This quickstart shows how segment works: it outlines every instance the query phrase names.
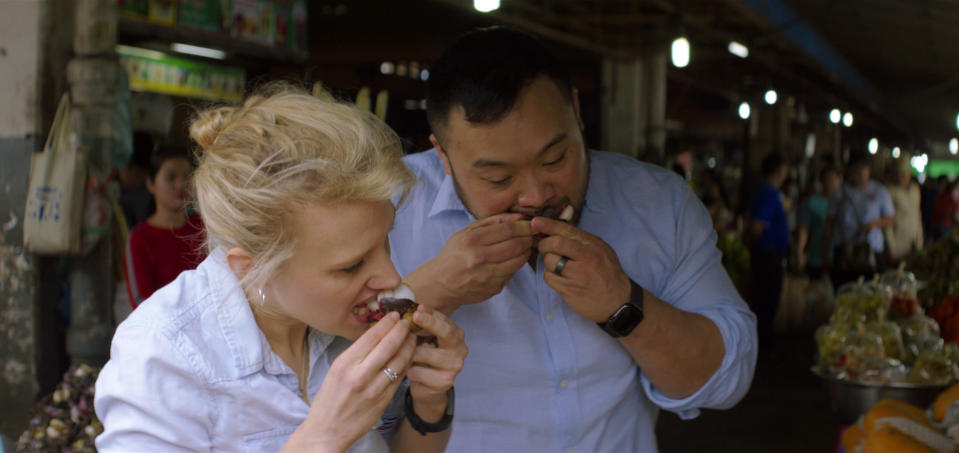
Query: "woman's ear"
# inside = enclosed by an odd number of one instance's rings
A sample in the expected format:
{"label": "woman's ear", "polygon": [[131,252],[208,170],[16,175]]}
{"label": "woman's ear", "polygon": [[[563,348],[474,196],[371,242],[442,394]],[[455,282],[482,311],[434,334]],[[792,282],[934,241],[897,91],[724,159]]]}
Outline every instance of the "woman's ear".
{"label": "woman's ear", "polygon": [[228,265],[238,280],[243,280],[244,278],[249,272],[253,264],[253,258],[245,251],[239,248],[235,247],[230,249],[226,252],[226,256]]}

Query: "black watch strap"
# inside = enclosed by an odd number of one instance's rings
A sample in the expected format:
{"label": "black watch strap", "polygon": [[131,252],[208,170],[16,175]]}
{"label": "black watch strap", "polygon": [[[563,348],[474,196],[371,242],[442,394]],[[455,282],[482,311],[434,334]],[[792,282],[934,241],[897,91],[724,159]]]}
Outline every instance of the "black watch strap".
{"label": "black watch strap", "polygon": [[619,307],[609,318],[606,322],[598,323],[598,326],[614,338],[619,338],[629,335],[644,318],[644,310],[643,306],[644,292],[642,287],[630,280],[631,287],[629,300]]}
{"label": "black watch strap", "polygon": [[447,405],[443,416],[437,423],[428,423],[422,420],[414,411],[412,397],[408,387],[406,391],[404,405],[405,407],[405,414],[412,428],[419,433],[424,436],[429,433],[435,433],[444,431],[450,427],[453,419],[455,396],[454,388],[452,386],[447,392]]}

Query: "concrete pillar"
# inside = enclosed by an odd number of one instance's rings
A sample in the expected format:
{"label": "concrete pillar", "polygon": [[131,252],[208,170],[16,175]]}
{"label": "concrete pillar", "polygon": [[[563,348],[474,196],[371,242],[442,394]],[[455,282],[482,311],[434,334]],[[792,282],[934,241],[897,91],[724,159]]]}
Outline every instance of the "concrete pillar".
{"label": "concrete pillar", "polygon": [[663,51],[643,58],[626,61],[605,59],[602,66],[603,85],[601,119],[602,123],[601,149],[616,152],[656,163],[662,163],[665,159],[666,126],[665,128],[667,54]]}
{"label": "concrete pillar", "polygon": [[[117,4],[115,0],[77,0],[76,5],[76,24],[74,46],[75,57],[69,62],[67,73],[74,108],[72,120],[81,142],[89,152],[90,173],[101,178],[106,176],[112,167],[111,157],[114,145],[113,133],[115,112],[115,94],[120,68],[115,55],[117,18]],[[67,352],[73,364],[84,363],[100,367],[108,359],[109,343],[113,333],[112,309],[113,291],[113,256],[111,240],[101,240],[88,255],[72,258],[69,273],[70,291],[70,324],[67,330]]]}
{"label": "concrete pillar", "polygon": [[643,91],[647,115],[646,133],[647,137],[647,146],[641,159],[662,165],[665,161],[665,145],[667,136],[666,125],[666,114],[667,72],[668,58],[666,50],[662,50],[643,59],[646,78]]}
{"label": "concrete pillar", "polygon": [[640,150],[646,147],[644,128],[646,121],[646,113],[641,106],[642,65],[640,60],[620,61],[605,59],[602,65],[602,97],[601,120],[602,125],[601,146],[603,150],[625,154],[635,158]]}
{"label": "concrete pillar", "polygon": [[[0,408],[0,432],[14,439],[25,426],[26,413],[38,394],[40,387],[38,375],[38,339],[40,335],[38,315],[36,259],[22,249],[22,222],[27,191],[31,154],[41,146],[38,136],[41,128],[39,71],[43,46],[40,31],[46,5],[37,0],[5,3],[0,19],[0,86],[0,171]],[[21,412],[23,417],[14,417]]]}

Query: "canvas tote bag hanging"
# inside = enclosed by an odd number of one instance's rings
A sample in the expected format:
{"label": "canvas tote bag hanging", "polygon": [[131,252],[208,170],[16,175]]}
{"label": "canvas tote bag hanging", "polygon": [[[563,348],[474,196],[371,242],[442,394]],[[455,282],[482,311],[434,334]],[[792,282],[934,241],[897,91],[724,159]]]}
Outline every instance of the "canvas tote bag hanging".
{"label": "canvas tote bag hanging", "polygon": [[39,254],[68,254],[81,252],[84,193],[87,159],[86,153],[80,149],[79,139],[73,131],[70,120],[71,106],[69,95],[64,93],[58,106],[50,133],[41,152],[32,155],[24,225],[24,247],[26,251]]}

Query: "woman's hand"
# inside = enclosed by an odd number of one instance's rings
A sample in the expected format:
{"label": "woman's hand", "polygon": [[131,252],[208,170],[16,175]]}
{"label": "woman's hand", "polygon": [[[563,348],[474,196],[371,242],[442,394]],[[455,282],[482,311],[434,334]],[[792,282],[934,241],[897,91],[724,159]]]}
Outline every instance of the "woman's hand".
{"label": "woman's hand", "polygon": [[443,416],[447,405],[447,391],[453,386],[455,378],[461,370],[468,352],[463,331],[445,315],[438,311],[421,304],[413,316],[413,321],[425,330],[435,335],[437,340],[436,345],[425,343],[416,347],[412,359],[413,363],[406,374],[410,382],[410,391],[413,401],[414,410],[421,419],[428,423],[438,422]]}
{"label": "woman's hand", "polygon": [[[283,450],[344,451],[373,427],[395,394],[414,357],[416,339],[409,331],[409,322],[399,321],[399,313],[390,313],[363,334],[334,361],[311,405],[308,416],[288,441]],[[382,369],[391,368],[399,377],[392,381]]]}

